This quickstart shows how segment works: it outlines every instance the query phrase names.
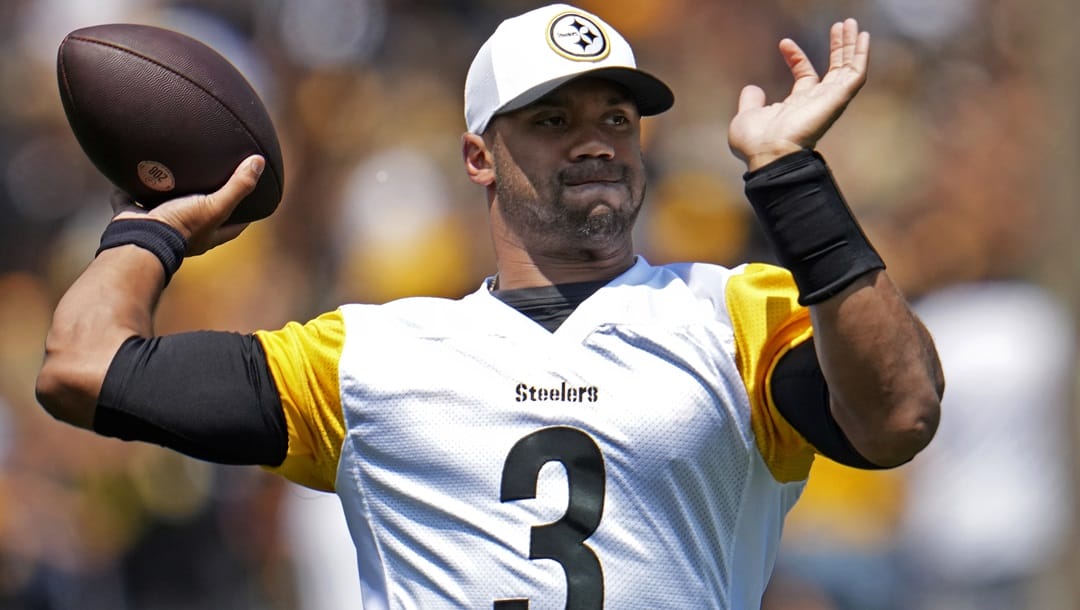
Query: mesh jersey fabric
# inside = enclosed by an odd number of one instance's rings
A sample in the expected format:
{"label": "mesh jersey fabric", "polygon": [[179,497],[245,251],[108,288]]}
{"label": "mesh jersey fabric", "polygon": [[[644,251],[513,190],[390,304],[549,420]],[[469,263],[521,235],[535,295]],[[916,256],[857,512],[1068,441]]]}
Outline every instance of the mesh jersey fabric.
{"label": "mesh jersey fabric", "polygon": [[[766,392],[768,373],[781,354],[809,336],[809,322],[788,272],[764,264],[727,268],[702,264],[652,266],[642,260],[590,297],[552,334],[481,289],[462,299],[409,298],[382,305],[348,305],[311,323],[260,334],[286,407],[291,451],[280,471],[298,482],[337,491],[357,547],[365,608],[513,607],[527,598],[530,608],[596,607],[598,600],[607,608],[745,608],[758,606],[772,566],[784,518],[801,491],[813,455],[807,444],[777,413]],[[336,351],[337,375],[327,375]]]}

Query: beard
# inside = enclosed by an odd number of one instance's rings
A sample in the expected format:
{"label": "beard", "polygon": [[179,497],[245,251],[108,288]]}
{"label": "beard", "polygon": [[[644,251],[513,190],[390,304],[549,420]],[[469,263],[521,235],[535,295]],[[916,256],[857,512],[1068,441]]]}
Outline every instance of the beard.
{"label": "beard", "polygon": [[[557,172],[546,181],[531,180],[516,167],[495,154],[496,192],[505,222],[521,237],[528,248],[563,249],[568,253],[580,250],[602,250],[620,245],[629,240],[644,198],[645,183],[641,175],[625,164],[597,159],[584,160]],[[567,192],[575,186],[593,180],[601,180],[626,189],[623,201],[609,201],[610,195],[590,199]]]}

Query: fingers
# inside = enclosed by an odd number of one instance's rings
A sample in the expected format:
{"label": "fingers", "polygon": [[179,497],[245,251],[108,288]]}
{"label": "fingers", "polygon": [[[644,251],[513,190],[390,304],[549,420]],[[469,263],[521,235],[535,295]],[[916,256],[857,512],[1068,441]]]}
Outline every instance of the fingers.
{"label": "fingers", "polygon": [[868,67],[869,59],[870,36],[869,32],[862,31],[858,34],[855,46],[854,54],[852,60],[853,67],[861,73],[865,73]]}
{"label": "fingers", "polygon": [[737,111],[738,113],[765,106],[766,96],[764,92],[760,87],[753,85],[747,85],[741,90],[738,102],[738,107]]}
{"label": "fingers", "polygon": [[844,24],[841,22],[836,22],[831,26],[829,34],[829,70],[836,69],[844,65]]}
{"label": "fingers", "polygon": [[861,72],[867,69],[870,37],[868,32],[860,32],[858,22],[851,17],[841,22],[834,23],[830,30],[830,60],[829,69],[833,70],[847,66]]}
{"label": "fingers", "polygon": [[117,189],[112,192],[110,199],[110,204],[114,217],[126,212],[129,216],[133,214],[143,215],[147,211],[136,205],[132,197],[122,190]]}
{"label": "fingers", "polygon": [[222,242],[215,238],[215,233],[230,216],[242,200],[254,190],[265,164],[264,157],[257,155],[252,155],[243,160],[236,168],[231,176],[221,188],[211,194],[203,195],[192,195],[167,201],[150,210],[148,215],[177,229],[188,240],[188,255],[200,253]]}
{"label": "fingers", "polygon": [[820,78],[806,53],[791,38],[785,38],[778,43],[780,51],[792,74],[794,81],[793,92],[808,88],[818,83]]}
{"label": "fingers", "polygon": [[217,191],[207,196],[209,205],[221,219],[227,218],[244,197],[254,191],[260,176],[265,166],[265,159],[259,155],[252,155],[244,160],[236,169],[228,181]]}
{"label": "fingers", "polygon": [[239,236],[251,223],[242,223],[240,224],[235,224],[222,226],[216,230],[207,244],[205,249],[209,249],[232,240]]}
{"label": "fingers", "polygon": [[858,26],[855,19],[849,18],[844,21],[842,26],[843,34],[843,57],[845,65],[851,65],[857,39],[858,37]]}

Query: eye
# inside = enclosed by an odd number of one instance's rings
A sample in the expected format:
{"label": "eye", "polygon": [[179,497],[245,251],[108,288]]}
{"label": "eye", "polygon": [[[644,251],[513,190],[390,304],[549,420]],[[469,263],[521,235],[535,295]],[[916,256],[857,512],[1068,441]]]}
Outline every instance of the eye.
{"label": "eye", "polygon": [[605,119],[608,125],[612,126],[614,128],[629,128],[633,126],[633,118],[628,114],[621,111],[609,113]]}
{"label": "eye", "polygon": [[535,120],[535,124],[539,126],[554,127],[561,127],[567,124],[566,118],[561,115],[548,115],[540,117]]}

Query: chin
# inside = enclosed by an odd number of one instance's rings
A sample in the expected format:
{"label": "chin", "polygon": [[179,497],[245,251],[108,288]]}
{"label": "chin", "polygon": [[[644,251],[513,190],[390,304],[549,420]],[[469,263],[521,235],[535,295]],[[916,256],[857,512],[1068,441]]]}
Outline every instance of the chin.
{"label": "chin", "polygon": [[629,236],[632,230],[637,213],[632,214],[620,213],[602,203],[592,206],[589,214],[579,226],[578,233],[581,237],[606,240],[611,239],[618,239]]}

